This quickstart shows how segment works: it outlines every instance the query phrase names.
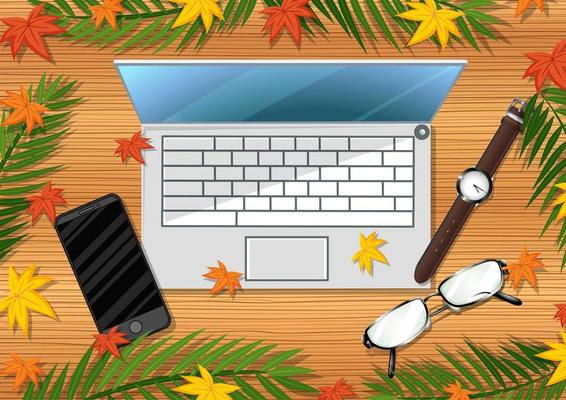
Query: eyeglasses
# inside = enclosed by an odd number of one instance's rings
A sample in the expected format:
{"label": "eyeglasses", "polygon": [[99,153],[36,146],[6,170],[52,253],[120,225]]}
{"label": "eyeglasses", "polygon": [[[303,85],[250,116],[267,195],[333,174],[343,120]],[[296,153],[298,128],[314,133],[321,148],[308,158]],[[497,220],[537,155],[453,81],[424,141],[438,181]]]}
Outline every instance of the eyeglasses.
{"label": "eyeglasses", "polygon": [[[502,260],[488,259],[465,268],[441,282],[436,293],[431,294],[423,299],[417,298],[402,303],[381,316],[366,329],[361,342],[368,348],[374,347],[390,351],[388,374],[390,378],[394,377],[396,353],[396,349],[411,342],[425,330],[430,329],[432,317],[448,309],[457,312],[462,308],[472,306],[493,297],[517,306],[522,304],[522,300],[501,292],[507,273],[505,269],[506,263]],[[430,312],[427,306],[427,300],[439,295],[443,300],[443,304]]]}

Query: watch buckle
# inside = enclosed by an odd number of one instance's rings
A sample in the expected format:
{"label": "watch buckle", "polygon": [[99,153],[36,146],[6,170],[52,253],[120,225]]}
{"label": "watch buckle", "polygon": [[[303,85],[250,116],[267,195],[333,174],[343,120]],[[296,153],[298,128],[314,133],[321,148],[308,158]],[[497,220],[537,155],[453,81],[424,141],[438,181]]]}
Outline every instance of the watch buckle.
{"label": "watch buckle", "polygon": [[521,124],[523,123],[523,116],[524,112],[527,102],[520,98],[517,97],[512,100],[507,110],[506,116],[510,117],[512,119]]}

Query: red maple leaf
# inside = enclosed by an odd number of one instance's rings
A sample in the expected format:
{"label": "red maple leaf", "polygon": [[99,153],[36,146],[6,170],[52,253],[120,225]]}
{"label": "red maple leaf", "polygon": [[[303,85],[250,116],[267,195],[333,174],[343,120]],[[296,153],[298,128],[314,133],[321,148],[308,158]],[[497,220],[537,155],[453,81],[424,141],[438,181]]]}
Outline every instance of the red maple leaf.
{"label": "red maple leaf", "polygon": [[218,260],[218,267],[207,267],[211,271],[201,276],[211,279],[216,280],[214,287],[210,291],[211,294],[216,294],[222,292],[225,288],[233,297],[235,294],[237,289],[242,289],[239,279],[243,274],[238,272],[228,271],[226,267],[222,262]]}
{"label": "red maple leaf", "polygon": [[43,36],[56,35],[66,32],[63,28],[54,23],[59,17],[54,16],[40,15],[45,5],[41,3],[31,11],[27,19],[19,17],[4,18],[0,20],[9,27],[0,39],[0,42],[10,42],[12,55],[14,60],[23,43],[35,53],[48,61],[52,60],[44,41]]}
{"label": "red maple leaf", "polygon": [[49,181],[38,195],[32,195],[26,198],[30,203],[28,211],[32,216],[32,224],[36,221],[42,213],[46,213],[51,222],[55,223],[55,206],[59,204],[63,205],[67,204],[64,198],[61,195],[64,189],[52,189],[52,185]]}
{"label": "red maple leaf", "polygon": [[134,133],[130,139],[116,139],[116,141],[119,145],[116,150],[114,154],[120,154],[123,164],[127,158],[131,156],[140,163],[144,165],[144,160],[141,154],[141,149],[152,149],[153,147],[148,143],[149,139],[141,137],[141,131]]}
{"label": "red maple leaf", "polygon": [[281,32],[283,28],[286,28],[290,33],[298,45],[300,45],[301,39],[301,22],[299,17],[305,17],[316,18],[315,14],[306,5],[309,0],[283,0],[282,4],[279,6],[268,7],[261,11],[262,13],[270,15],[269,16],[262,30],[263,31],[270,29],[270,43],[272,43]]}
{"label": "red maple leaf", "polygon": [[552,53],[536,52],[525,53],[525,56],[532,60],[533,62],[525,72],[523,78],[530,76],[534,76],[536,90],[539,93],[547,78],[548,78],[559,87],[566,90],[566,39],[559,42],[554,48]]}
{"label": "red maple leaf", "polygon": [[98,350],[99,357],[101,357],[107,351],[108,351],[117,358],[121,358],[120,352],[117,346],[119,344],[127,344],[131,341],[125,338],[126,334],[118,331],[118,326],[111,328],[106,334],[92,334],[96,340],[93,346]]}
{"label": "red maple leaf", "polygon": [[559,319],[561,327],[562,325],[563,327],[566,323],[566,304],[555,304],[555,305],[558,309],[554,317],[554,319]]}
{"label": "red maple leaf", "polygon": [[342,400],[348,397],[356,396],[352,390],[352,386],[346,383],[345,379],[339,379],[334,386],[325,386],[319,387],[321,392],[317,400]]}

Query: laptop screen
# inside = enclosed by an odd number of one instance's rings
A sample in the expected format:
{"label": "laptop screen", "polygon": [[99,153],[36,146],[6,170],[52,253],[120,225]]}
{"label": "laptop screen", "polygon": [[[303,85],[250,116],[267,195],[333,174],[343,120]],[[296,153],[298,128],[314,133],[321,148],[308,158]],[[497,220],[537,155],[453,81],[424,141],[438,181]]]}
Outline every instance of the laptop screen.
{"label": "laptop screen", "polygon": [[117,67],[140,119],[143,124],[275,122],[430,122],[464,68],[465,61],[445,62],[299,62],[176,62],[158,61],[154,62],[116,61]]}

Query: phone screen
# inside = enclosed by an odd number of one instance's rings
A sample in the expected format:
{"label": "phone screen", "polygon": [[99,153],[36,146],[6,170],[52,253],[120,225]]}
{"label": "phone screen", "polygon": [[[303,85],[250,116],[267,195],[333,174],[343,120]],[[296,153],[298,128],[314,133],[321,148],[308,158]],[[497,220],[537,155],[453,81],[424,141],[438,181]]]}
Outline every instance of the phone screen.
{"label": "phone screen", "polygon": [[163,306],[159,291],[135,234],[120,201],[116,200],[70,220],[58,224],[57,229],[70,261],[97,323],[99,330],[103,331],[135,317]]}

